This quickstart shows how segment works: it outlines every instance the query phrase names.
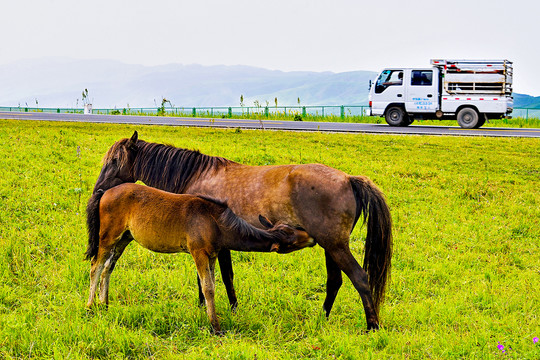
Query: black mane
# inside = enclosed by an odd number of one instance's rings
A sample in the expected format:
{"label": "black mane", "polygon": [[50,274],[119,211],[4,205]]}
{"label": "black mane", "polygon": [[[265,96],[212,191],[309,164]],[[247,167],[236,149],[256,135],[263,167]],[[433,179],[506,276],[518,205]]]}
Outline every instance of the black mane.
{"label": "black mane", "polygon": [[169,192],[180,193],[184,192],[190,181],[207,171],[219,168],[233,162],[224,158],[206,155],[196,151],[179,148],[169,145],[151,143],[140,140],[137,143],[138,152],[134,162],[132,172],[135,178],[140,180],[149,186],[159,188]]}

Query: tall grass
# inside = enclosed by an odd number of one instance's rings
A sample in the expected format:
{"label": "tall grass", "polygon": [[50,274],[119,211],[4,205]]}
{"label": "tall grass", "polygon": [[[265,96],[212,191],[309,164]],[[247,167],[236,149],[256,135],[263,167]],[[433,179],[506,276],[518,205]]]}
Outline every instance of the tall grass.
{"label": "tall grass", "polygon": [[[540,171],[540,142],[536,139],[517,139],[362,135],[248,131],[99,124],[57,123],[0,120],[0,277],[0,358],[12,359],[33,358],[77,359],[82,358],[228,358],[232,359],[365,358],[510,358],[539,359],[540,346],[532,341],[540,334],[538,315],[540,308],[540,195],[538,191]],[[211,336],[205,310],[198,307],[194,265],[188,254],[166,255],[152,253],[135,244],[128,246],[111,278],[110,308],[88,312],[83,308],[88,294],[89,263],[82,260],[86,245],[85,218],[77,198],[87,199],[99,172],[101,157],[114,141],[131,135],[136,129],[144,140],[169,143],[253,165],[320,162],[349,173],[367,175],[379,185],[388,198],[394,220],[395,246],[391,283],[386,303],[381,307],[381,331],[365,334],[365,319],[359,296],[346,278],[328,322],[322,314],[326,277],[323,249],[316,247],[287,255],[242,253],[233,253],[235,280],[240,304],[236,313],[230,313],[224,288],[218,276],[216,303],[221,323],[226,333],[223,337]],[[359,225],[352,233],[350,246],[357,259],[363,258],[363,230]],[[504,346],[505,354],[497,346]]]}

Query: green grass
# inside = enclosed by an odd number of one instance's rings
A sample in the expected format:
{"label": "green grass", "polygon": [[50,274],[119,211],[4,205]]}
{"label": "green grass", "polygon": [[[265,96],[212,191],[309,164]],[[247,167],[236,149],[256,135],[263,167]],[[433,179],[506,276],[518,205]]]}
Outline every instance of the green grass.
{"label": "green grass", "polygon": [[[46,358],[63,359],[96,358],[172,358],[285,359],[311,358],[368,359],[540,358],[540,344],[533,344],[533,337],[540,337],[540,141],[536,139],[365,135],[200,129],[192,128],[16,121],[0,120],[0,359]],[[84,208],[100,169],[100,159],[113,142],[138,130],[143,140],[169,143],[250,164],[323,163],[351,174],[365,174],[374,180],[386,194],[394,220],[395,246],[391,285],[380,315],[382,330],[368,334],[360,298],[346,277],[328,322],[322,314],[326,278],[323,252],[320,246],[287,255],[269,254],[233,253],[235,280],[240,306],[234,315],[228,309],[226,293],[218,274],[216,304],[225,336],[211,336],[205,311],[197,306],[196,269],[189,254],[166,255],[151,253],[134,243],[128,246],[111,278],[110,309],[88,313],[84,308],[88,292],[89,263],[82,260],[87,245]],[[358,225],[351,237],[351,247],[358,260],[363,259],[363,230]],[[499,342],[508,350],[505,356],[497,347]]]}

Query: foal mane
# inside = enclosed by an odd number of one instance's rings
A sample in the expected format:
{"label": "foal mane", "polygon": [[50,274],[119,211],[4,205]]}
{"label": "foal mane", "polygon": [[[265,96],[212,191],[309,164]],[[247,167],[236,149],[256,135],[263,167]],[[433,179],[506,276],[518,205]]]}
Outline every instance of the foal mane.
{"label": "foal mane", "polygon": [[222,212],[218,220],[220,224],[226,228],[238,233],[243,237],[254,238],[259,241],[264,240],[278,241],[287,237],[287,234],[282,230],[275,230],[270,232],[257,228],[235,214],[228,206],[226,201],[222,201],[215,198],[200,194],[196,194],[198,197],[215,204],[222,208]]}
{"label": "foal mane", "polygon": [[179,148],[170,145],[146,142],[142,140],[138,140],[137,145],[137,155],[134,162],[132,171],[135,178],[143,181],[146,185],[162,189],[163,190],[176,193],[182,193],[190,182],[198,177],[205,172],[217,169],[234,162],[224,158],[206,155],[197,151]]}

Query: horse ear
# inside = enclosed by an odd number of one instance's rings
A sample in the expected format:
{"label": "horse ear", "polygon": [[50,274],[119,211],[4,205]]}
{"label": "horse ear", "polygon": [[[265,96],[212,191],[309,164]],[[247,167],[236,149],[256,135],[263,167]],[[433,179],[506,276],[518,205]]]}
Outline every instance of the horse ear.
{"label": "horse ear", "polygon": [[134,133],[127,143],[127,147],[130,149],[136,149],[137,147],[138,136],[138,132],[136,131],[134,131]]}
{"label": "horse ear", "polygon": [[267,218],[262,215],[259,215],[259,220],[262,225],[266,228],[269,229],[273,227],[273,225]]}

